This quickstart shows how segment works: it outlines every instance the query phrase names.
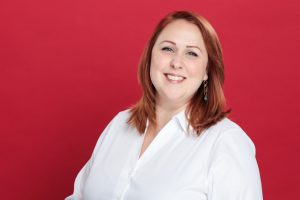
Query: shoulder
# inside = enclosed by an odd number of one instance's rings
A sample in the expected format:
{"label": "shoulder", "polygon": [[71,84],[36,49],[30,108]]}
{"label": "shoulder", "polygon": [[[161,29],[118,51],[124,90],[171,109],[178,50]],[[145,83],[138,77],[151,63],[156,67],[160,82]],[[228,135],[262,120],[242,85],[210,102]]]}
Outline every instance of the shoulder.
{"label": "shoulder", "polygon": [[238,151],[245,150],[254,154],[255,156],[255,146],[252,140],[248,135],[237,123],[226,117],[225,117],[214,125],[208,128],[206,132],[207,136],[211,138],[214,142],[214,147],[212,147],[216,149],[220,146],[229,146],[234,150]]}
{"label": "shoulder", "polygon": [[129,114],[129,109],[125,110],[123,110],[119,112],[113,117],[100,135],[100,136],[98,139],[95,150],[98,151],[97,149],[99,149],[103,142],[106,141],[108,142],[112,140],[120,135],[119,133],[123,133],[128,127],[127,122],[128,117],[130,113]]}
{"label": "shoulder", "polygon": [[130,116],[130,109],[124,109],[126,110],[122,110],[117,113],[112,119],[109,124],[109,125],[113,130],[122,128],[125,129],[123,128],[128,128],[129,124],[128,126],[127,122]]}
{"label": "shoulder", "polygon": [[216,124],[208,129],[211,139],[212,143],[207,164],[208,168],[208,182],[210,194],[216,197],[216,199],[233,199],[238,196],[242,199],[262,199],[260,177],[258,165],[255,156],[255,148],[254,144],[250,138],[238,124],[227,118],[224,118]]}
{"label": "shoulder", "polygon": [[118,116],[120,118],[128,118],[130,115],[130,109],[124,109],[126,110],[122,110],[118,112],[116,116]]}
{"label": "shoulder", "polygon": [[130,115],[130,109],[124,109],[126,110],[122,110],[117,113],[114,117],[112,121],[115,123],[119,123],[117,124],[127,122],[128,119]]}
{"label": "shoulder", "polygon": [[234,129],[241,129],[242,131],[242,128],[236,123],[230,119],[226,117],[222,119],[212,126],[208,128],[212,131],[215,131],[222,132]]}

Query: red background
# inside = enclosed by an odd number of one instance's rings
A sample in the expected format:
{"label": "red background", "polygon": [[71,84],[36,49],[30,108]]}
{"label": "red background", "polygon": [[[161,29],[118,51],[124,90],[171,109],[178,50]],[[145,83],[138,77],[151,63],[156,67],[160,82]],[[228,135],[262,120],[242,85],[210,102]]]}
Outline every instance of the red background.
{"label": "red background", "polygon": [[36,0],[1,0],[0,5],[0,129],[1,136],[0,143],[1,164],[0,177],[1,199],[62,199],[71,193],[76,174],[88,159],[101,132],[114,115],[137,101],[141,93],[137,80],[137,64],[143,48],[159,19],[170,11],[186,9],[196,11],[208,19],[218,32],[223,48],[226,73],[225,92],[229,105],[233,110],[230,118],[242,126],[255,143],[257,151],[257,159],[260,169],[263,187],[264,199],[280,200],[285,199],[297,199],[300,180],[299,172],[300,164],[297,154],[300,150],[299,139],[299,100],[300,93],[299,82],[300,10],[299,1],[250,0],[238,1],[233,0],[221,1],[214,0],[204,1],[120,1],[113,0],[105,2],[90,0],[81,1],[61,0],[44,1]]}

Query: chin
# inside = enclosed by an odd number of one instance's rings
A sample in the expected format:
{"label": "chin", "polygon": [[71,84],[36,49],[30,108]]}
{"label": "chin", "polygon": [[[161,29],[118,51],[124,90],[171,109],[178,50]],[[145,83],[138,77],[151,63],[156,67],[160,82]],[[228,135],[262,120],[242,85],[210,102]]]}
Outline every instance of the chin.
{"label": "chin", "polygon": [[181,95],[167,95],[169,96],[165,96],[165,100],[166,100],[173,103],[174,102],[181,102],[186,98]]}

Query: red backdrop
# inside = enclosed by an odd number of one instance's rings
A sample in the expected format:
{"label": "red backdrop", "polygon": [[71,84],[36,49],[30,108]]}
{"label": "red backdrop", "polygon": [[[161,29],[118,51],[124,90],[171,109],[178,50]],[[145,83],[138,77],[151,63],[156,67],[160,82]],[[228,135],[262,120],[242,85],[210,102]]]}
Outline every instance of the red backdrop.
{"label": "red backdrop", "polygon": [[159,19],[170,11],[186,9],[195,11],[206,17],[213,25],[218,33],[223,47],[226,72],[225,91],[229,106],[233,109],[230,118],[240,124],[252,139],[256,146],[263,187],[264,198],[274,200],[297,199],[296,191],[299,190],[300,177],[298,173],[300,164],[297,154],[300,150],[299,139],[299,75],[300,71],[298,58],[300,45],[299,1],[248,0],[240,1],[229,0],[225,1],[212,0],[208,1],[195,0],[175,1],[113,1],[104,2],[93,0],[78,1],[64,0],[41,1],[37,0],[5,0],[0,3],[0,130],[1,135],[0,146],[1,164],[0,177],[1,199],[62,199],[72,192],[74,179],[79,170],[88,159],[101,132],[115,114],[131,105],[140,97],[141,91],[137,82],[137,64],[143,48]]}

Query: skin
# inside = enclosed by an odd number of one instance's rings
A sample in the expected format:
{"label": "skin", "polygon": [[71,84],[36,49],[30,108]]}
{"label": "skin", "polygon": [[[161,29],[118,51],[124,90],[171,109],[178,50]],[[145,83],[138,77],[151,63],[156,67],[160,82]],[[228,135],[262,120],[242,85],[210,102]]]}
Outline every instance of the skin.
{"label": "skin", "polygon": [[[208,79],[206,66],[208,61],[208,56],[203,39],[202,35],[197,26],[184,20],[180,19],[168,24],[158,37],[152,50],[152,57],[150,69],[150,78],[157,92],[156,101],[156,110],[157,128],[150,125],[144,139],[141,154],[143,153],[162,127],[177,113],[185,109],[188,103],[203,81]],[[169,81],[166,76],[166,74],[170,73],[183,76],[184,80],[180,83]]]}
{"label": "skin", "polygon": [[[157,91],[156,108],[158,122],[165,119],[168,119],[186,107],[188,103],[203,81],[208,79],[206,68],[208,60],[208,54],[206,50],[202,35],[197,26],[184,20],[176,20],[165,27],[157,39],[152,50],[152,57],[150,69],[150,77],[153,84]],[[170,83],[166,78],[165,73],[174,73],[185,77],[184,81],[178,84]]]}

